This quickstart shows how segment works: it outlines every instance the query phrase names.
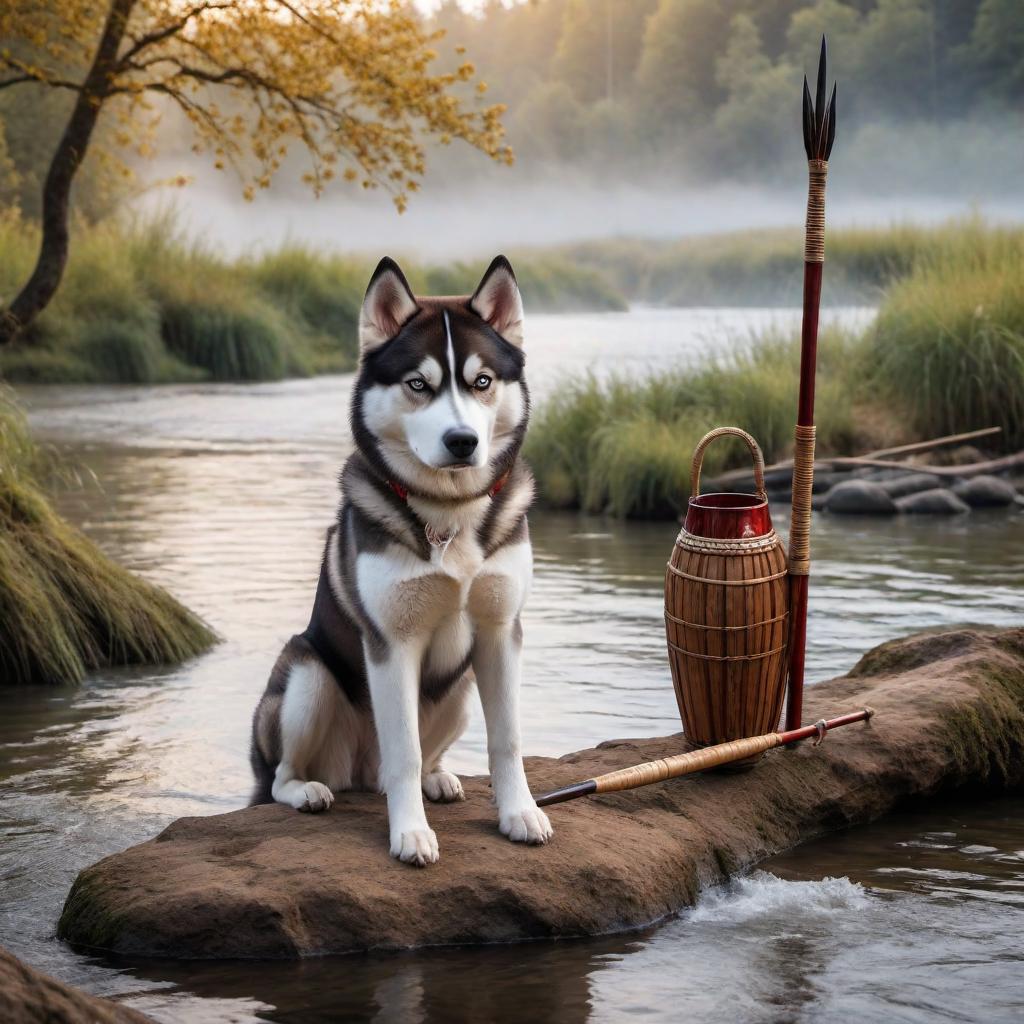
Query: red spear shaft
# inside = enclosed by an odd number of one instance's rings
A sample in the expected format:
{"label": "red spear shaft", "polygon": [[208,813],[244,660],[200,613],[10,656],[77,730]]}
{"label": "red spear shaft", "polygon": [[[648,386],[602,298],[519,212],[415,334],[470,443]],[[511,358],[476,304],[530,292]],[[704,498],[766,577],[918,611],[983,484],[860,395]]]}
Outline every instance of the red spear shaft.
{"label": "red spear shaft", "polygon": [[800,377],[794,456],[791,523],[789,545],[790,603],[791,616],[790,666],[785,724],[788,731],[799,728],[802,718],[810,562],[810,532],[815,434],[814,405],[819,312],[824,256],[824,207],[828,160],[835,137],[836,115],[836,87],[826,103],[826,43],[823,36],[818,69],[816,96],[813,103],[805,76],[803,98],[803,132],[809,170],[809,182],[805,242],[805,255]]}

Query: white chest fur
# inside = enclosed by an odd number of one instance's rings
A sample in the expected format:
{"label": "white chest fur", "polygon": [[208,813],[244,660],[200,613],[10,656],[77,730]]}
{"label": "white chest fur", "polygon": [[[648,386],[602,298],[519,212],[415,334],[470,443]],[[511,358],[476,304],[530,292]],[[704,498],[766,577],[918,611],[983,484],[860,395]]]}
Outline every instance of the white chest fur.
{"label": "white chest fur", "polygon": [[532,571],[532,552],[528,542],[503,547],[486,559],[472,532],[457,533],[446,550],[434,549],[429,564],[398,544],[379,552],[358,554],[356,561],[356,586],[365,611],[389,643],[408,643],[425,650],[443,637],[449,656],[466,655],[476,623],[512,622],[519,614],[528,593]]}

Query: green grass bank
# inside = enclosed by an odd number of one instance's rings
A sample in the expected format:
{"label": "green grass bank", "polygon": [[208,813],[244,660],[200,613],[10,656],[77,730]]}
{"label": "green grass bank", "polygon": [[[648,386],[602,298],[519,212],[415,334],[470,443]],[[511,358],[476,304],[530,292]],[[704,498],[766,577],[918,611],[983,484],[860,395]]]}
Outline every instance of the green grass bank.
{"label": "green grass bank", "polygon": [[170,595],[112,562],[88,539],[64,522],[51,508],[37,482],[41,456],[29,438],[20,413],[6,394],[0,391],[0,685],[79,683],[89,671],[120,665],[176,663],[207,649],[216,639],[212,631]]}
{"label": "green grass bank", "polygon": [[[820,338],[817,385],[818,452],[842,454],[989,426],[1003,428],[996,444],[1005,451],[1024,448],[1024,233],[1014,230],[984,230],[972,223],[946,236],[943,246],[917,255],[905,275],[892,283],[884,296],[877,319],[862,336],[833,331]],[[742,426],[757,438],[769,462],[791,454],[799,365],[799,340],[770,336],[753,341],[727,356],[677,368],[648,379],[589,380],[566,389],[539,409],[532,422],[527,451],[537,476],[541,501],[550,505],[631,517],[674,517],[683,508],[689,491],[690,462],[695,444],[708,429],[723,424]],[[708,474],[743,464],[748,457],[739,445],[721,444],[710,449],[705,460]]]}
{"label": "green grass bank", "polygon": [[[578,267],[592,269],[633,302],[670,306],[797,306],[801,305],[803,234],[800,229],[765,229],[665,240],[622,238],[578,243],[546,250],[548,257],[564,260]],[[971,262],[994,247],[1020,250],[1024,243],[1024,228],[991,226],[977,216],[933,226],[902,224],[871,228],[829,228],[826,244],[827,270],[823,298],[827,304],[876,304],[891,284],[909,276],[919,265],[936,261]]]}
{"label": "green grass bank", "polygon": [[[375,260],[370,257],[334,255],[291,244],[254,256],[230,261],[180,233],[170,215],[132,225],[117,221],[75,229],[67,272],[55,299],[19,343],[0,353],[0,378],[19,383],[58,383],[270,380],[352,369],[356,362],[358,312]],[[519,258],[515,265],[527,307],[534,311],[620,310],[627,307],[627,299],[594,268],[577,267],[563,259],[537,254]],[[13,214],[0,215],[0,298],[11,296],[28,275],[38,247],[38,229]],[[458,294],[473,290],[487,262],[433,266],[401,260],[414,288],[425,293]]]}

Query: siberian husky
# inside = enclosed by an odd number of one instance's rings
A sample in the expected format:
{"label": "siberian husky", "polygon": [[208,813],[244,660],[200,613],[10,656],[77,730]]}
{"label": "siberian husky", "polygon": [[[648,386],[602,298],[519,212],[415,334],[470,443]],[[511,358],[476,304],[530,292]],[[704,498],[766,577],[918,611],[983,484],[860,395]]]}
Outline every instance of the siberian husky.
{"label": "siberian husky", "polygon": [[524,373],[522,302],[512,267],[501,255],[493,261],[471,298],[415,297],[397,263],[385,257],[370,279],[359,320],[360,361],[349,411],[356,449],[341,471],[341,507],[328,535],[309,626],[285,645],[253,716],[251,759],[257,785],[252,803],[281,802],[301,811],[325,811],[341,789],[373,789],[387,794],[391,855],[417,866],[438,861],[438,842],[426,819],[423,798],[444,802],[465,799],[459,779],[442,766],[445,752],[466,726],[473,679],[480,693],[487,730],[490,771],[500,831],[513,841],[540,844],[552,838],[551,824],[530,793],[521,758],[518,702],[522,635],[520,616],[532,577],[532,554],[525,515],[533,497],[533,479],[520,454],[530,411]]}

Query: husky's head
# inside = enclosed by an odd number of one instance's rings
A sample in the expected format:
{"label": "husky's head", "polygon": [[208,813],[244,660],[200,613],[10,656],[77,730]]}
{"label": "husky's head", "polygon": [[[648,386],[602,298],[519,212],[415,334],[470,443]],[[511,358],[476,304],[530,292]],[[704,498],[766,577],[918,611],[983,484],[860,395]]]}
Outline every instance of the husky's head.
{"label": "husky's head", "polygon": [[503,255],[492,262],[472,297],[415,297],[398,265],[388,257],[381,261],[370,280],[359,319],[360,365],[352,403],[352,426],[357,445],[387,478],[417,494],[442,499],[461,499],[483,494],[510,468],[522,443],[529,412],[529,398],[523,375],[523,306],[512,267]]}

